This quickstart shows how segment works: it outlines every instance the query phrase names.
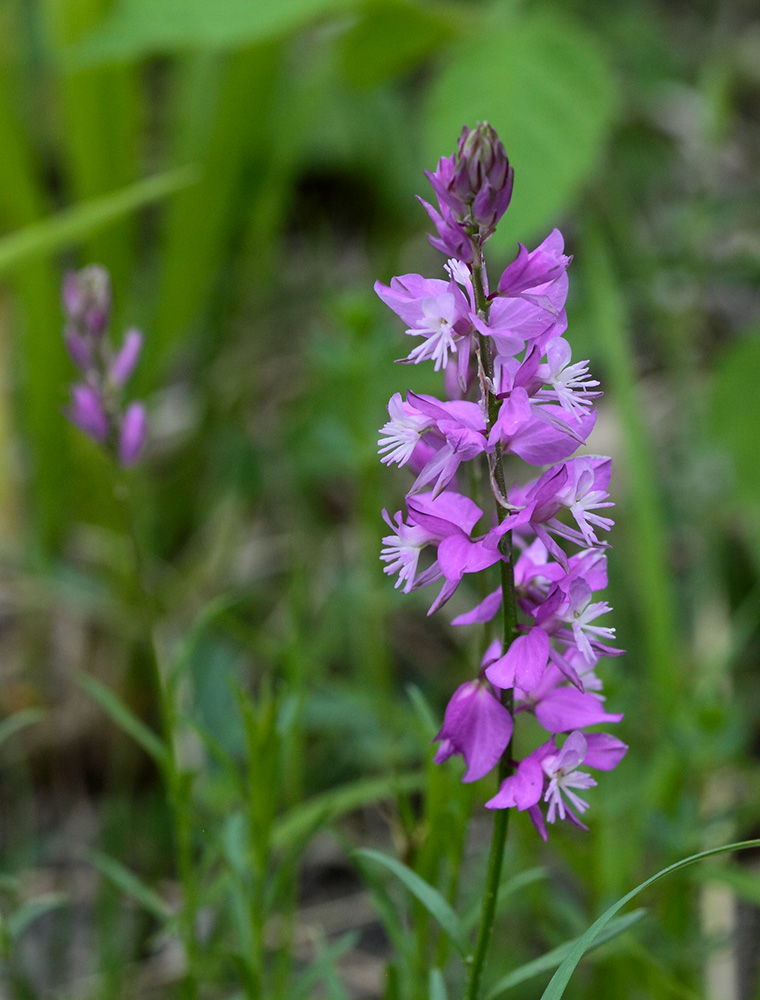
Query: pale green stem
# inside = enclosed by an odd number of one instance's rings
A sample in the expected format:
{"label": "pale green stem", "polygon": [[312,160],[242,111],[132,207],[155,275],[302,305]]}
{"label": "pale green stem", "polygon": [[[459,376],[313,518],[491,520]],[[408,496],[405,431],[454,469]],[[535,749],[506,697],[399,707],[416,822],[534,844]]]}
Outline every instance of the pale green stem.
{"label": "pale green stem", "polygon": [[[473,954],[469,959],[470,973],[465,1000],[478,1000],[482,973],[493,927],[504,852],[508,829],[509,809],[495,810],[494,823],[479,930]],[[503,645],[505,652],[516,636],[517,616],[511,537],[510,531],[501,538],[500,549],[503,558],[500,563],[503,617]],[[480,334],[478,340],[479,375],[484,398],[487,402],[486,421],[489,433],[497,417],[500,403],[489,389],[489,382],[493,377],[493,364],[490,341]],[[484,291],[483,276],[484,264],[480,254],[473,266],[472,274],[476,308],[480,317],[485,320],[488,315],[488,303]],[[493,468],[493,479],[502,499],[507,498],[501,451],[497,448]],[[498,774],[499,786],[512,772],[513,743],[511,739],[499,763]],[[501,693],[502,703],[512,715],[513,709],[513,691],[509,690]],[[505,519],[507,511],[497,498],[496,508],[499,523]]]}
{"label": "pale green stem", "polygon": [[114,494],[119,504],[132,549],[135,582],[141,609],[145,645],[149,660],[160,717],[162,735],[166,750],[162,771],[168,794],[177,859],[178,874],[182,888],[182,902],[179,917],[179,929],[186,957],[187,967],[183,983],[184,1000],[194,1000],[197,995],[197,941],[195,929],[195,919],[197,911],[197,892],[192,850],[192,827],[185,797],[183,777],[177,761],[176,744],[176,716],[172,693],[163,674],[160,655],[156,638],[157,616],[154,596],[145,568],[145,561],[132,507],[130,491],[126,478],[120,471],[113,469]]}

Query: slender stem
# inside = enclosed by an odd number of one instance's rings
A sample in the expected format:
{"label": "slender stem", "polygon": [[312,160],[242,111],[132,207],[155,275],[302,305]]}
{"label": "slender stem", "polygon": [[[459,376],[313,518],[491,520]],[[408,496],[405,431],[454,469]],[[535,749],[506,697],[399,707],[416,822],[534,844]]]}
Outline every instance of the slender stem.
{"label": "slender stem", "polygon": [[187,967],[183,983],[183,996],[188,1000],[194,1000],[197,994],[197,940],[195,930],[195,917],[197,910],[197,896],[195,872],[192,854],[192,826],[186,800],[185,782],[178,763],[176,748],[176,714],[171,688],[164,678],[157,640],[157,612],[154,594],[146,572],[144,555],[131,503],[129,486],[123,474],[115,468],[113,473],[114,493],[120,507],[125,527],[132,549],[135,583],[142,614],[145,646],[150,664],[160,718],[161,730],[166,750],[162,771],[168,794],[177,859],[177,867],[183,894],[183,899],[179,919],[180,932],[186,955]]}
{"label": "slender stem", "polygon": [[[479,930],[474,951],[470,960],[470,975],[465,1000],[478,1000],[482,973],[493,927],[509,820],[509,809],[495,810],[494,823]],[[514,579],[511,532],[506,532],[500,542],[501,561],[500,566],[503,618],[503,644],[505,652],[517,635],[517,610]],[[492,391],[494,372],[491,345],[487,337],[478,335],[478,358],[481,389],[485,403],[486,424],[489,433],[497,418],[500,402]],[[484,263],[479,252],[472,271],[475,302],[479,317],[487,320],[488,306],[484,286]],[[502,498],[507,498],[501,450],[497,446],[492,469],[493,481]],[[509,743],[499,763],[498,778],[499,785],[512,773],[513,739]],[[501,691],[501,702],[512,715],[513,707],[513,691]],[[496,503],[497,518],[501,523],[508,514],[498,497]]]}

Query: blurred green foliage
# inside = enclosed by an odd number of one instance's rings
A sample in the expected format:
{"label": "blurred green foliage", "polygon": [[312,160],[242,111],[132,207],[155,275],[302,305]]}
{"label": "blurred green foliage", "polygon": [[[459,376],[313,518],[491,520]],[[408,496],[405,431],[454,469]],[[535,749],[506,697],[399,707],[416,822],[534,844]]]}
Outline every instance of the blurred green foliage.
{"label": "blurred green foliage", "polygon": [[[112,270],[117,328],[137,324],[147,335],[138,381],[151,415],[150,453],[132,481],[180,717],[178,742],[197,878],[203,997],[420,996],[456,996],[461,983],[449,946],[419,898],[355,855],[358,870],[398,956],[386,969],[387,945],[316,932],[303,912],[325,842],[338,857],[391,840],[401,860],[462,914],[476,905],[482,865],[477,823],[490,783],[461,787],[455,767],[432,767],[429,742],[450,690],[471,673],[481,639],[450,630],[448,611],[427,620],[425,596],[396,594],[377,563],[383,508],[397,509],[405,480],[378,465],[374,442],[392,391],[436,391],[431,372],[395,366],[402,332],[374,301],[372,281],[412,270],[434,275],[443,261],[425,243],[424,170],[451,152],[463,124],[489,119],[502,136],[516,171],[514,202],[492,245],[492,267],[560,225],[572,253],[569,339],[607,390],[592,447],[615,457],[616,522],[609,594],[626,657],[606,672],[611,704],[624,709],[628,759],[596,789],[588,835],[557,829],[546,848],[518,821],[508,843],[508,878],[544,865],[549,872],[504,895],[489,985],[577,935],[615,898],[676,858],[759,830],[760,649],[759,307],[760,37],[752,4],[561,3],[386,0],[5,0],[0,4],[0,478],[3,685],[2,846],[3,993],[17,998],[177,996],[181,982],[176,951],[177,878],[163,790],[144,748],[159,714],[148,679],[127,541],[101,456],[61,416],[73,370],[62,347],[59,287],[62,270],[96,261]],[[713,957],[731,931],[704,918],[708,890],[719,885],[749,930],[757,923],[758,876],[738,864],[650,889],[647,919],[580,968],[566,995],[633,1000],[707,996]],[[760,996],[756,963],[734,948],[740,998]],[[345,970],[347,954],[384,969],[364,995]],[[536,984],[515,978],[512,997],[535,997]]]}

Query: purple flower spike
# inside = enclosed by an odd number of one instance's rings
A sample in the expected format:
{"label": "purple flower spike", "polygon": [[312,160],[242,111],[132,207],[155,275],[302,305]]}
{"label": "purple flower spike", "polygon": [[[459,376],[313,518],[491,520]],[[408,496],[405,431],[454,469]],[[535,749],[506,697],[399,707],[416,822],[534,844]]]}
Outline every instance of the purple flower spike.
{"label": "purple flower spike", "polygon": [[123,465],[133,464],[140,454],[146,434],[147,421],[144,406],[133,402],[124,411],[121,391],[133,372],[142,348],[142,334],[134,329],[128,330],[119,351],[114,351],[110,339],[105,333],[111,306],[111,291],[109,273],[101,266],[94,265],[65,275],[62,287],[63,304],[67,317],[64,333],[65,344],[73,361],[83,374],[83,381],[72,386],[72,403],[66,411],[67,417],[84,432],[103,446]]}
{"label": "purple flower spike", "polygon": [[[496,132],[485,122],[473,129],[463,128],[455,154],[440,159],[434,171],[425,173],[437,196],[437,208],[421,200],[436,230],[429,242],[450,257],[443,268],[449,280],[411,273],[374,285],[379,298],[404,321],[407,335],[418,339],[402,363],[427,364],[443,374],[445,398],[409,391],[392,396],[377,445],[382,463],[406,468],[415,478],[406,494],[406,514],[383,515],[392,532],[382,539],[381,560],[404,594],[443,581],[427,613],[435,614],[473,574],[490,573],[480,581],[478,605],[457,613],[451,624],[465,626],[490,622],[504,606],[504,639],[491,641],[481,661],[479,679],[460,685],[447,707],[435,759],[438,764],[459,753],[467,764],[464,781],[478,780],[500,762],[507,776],[486,807],[525,810],[542,839],[547,840],[547,825],[559,818],[584,829],[580,817],[588,806],[579,793],[597,784],[587,769],[612,770],[628,749],[615,737],[582,731],[589,727],[622,721],[622,714],[607,711],[598,669],[603,658],[619,656],[614,627],[599,623],[612,609],[594,595],[607,586],[605,533],[614,525],[604,509],[613,505],[608,495],[611,459],[589,454],[573,457],[593,431],[600,388],[585,360],[574,362],[567,334],[568,256],[561,231],[554,229],[533,251],[522,245],[497,282],[489,281],[483,247],[512,198],[513,170]],[[521,761],[512,761],[511,734],[517,719],[528,716],[551,737]],[[489,514],[465,494],[468,488],[479,497],[489,483],[496,504]],[[493,688],[508,691],[504,706]],[[530,475],[525,465],[544,467]]]}
{"label": "purple flower spike", "polygon": [[135,329],[129,329],[126,334],[121,348],[114,358],[109,370],[109,377],[112,383],[121,387],[127,382],[133,372],[142,349],[143,339],[142,333]]}
{"label": "purple flower spike", "polygon": [[102,444],[106,442],[109,432],[109,426],[107,416],[99,393],[89,385],[76,384],[71,387],[72,401],[66,412],[68,419],[85,433],[96,441]]}
{"label": "purple flower spike", "polygon": [[509,713],[491,693],[488,685],[481,681],[471,681],[460,686],[451,698],[445,713],[443,726],[433,741],[442,741],[434,759],[438,764],[455,754],[461,754],[468,766],[462,781],[469,782],[476,781],[493,769],[508,745],[513,731],[513,720]]}
{"label": "purple flower spike", "polygon": [[141,452],[147,432],[147,420],[144,406],[138,402],[133,402],[128,407],[123,417],[119,441],[119,459],[122,465],[127,466],[134,464]]}

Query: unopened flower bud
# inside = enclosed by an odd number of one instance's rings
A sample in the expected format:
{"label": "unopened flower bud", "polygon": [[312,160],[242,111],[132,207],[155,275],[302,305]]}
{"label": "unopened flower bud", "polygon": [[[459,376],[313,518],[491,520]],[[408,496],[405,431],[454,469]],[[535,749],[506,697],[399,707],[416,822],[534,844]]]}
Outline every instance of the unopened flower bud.
{"label": "unopened flower bud", "polygon": [[[451,220],[445,223],[447,230],[460,229],[467,239],[472,234],[472,227],[477,227],[481,241],[489,237],[510,203],[513,185],[513,173],[503,145],[494,129],[487,123],[479,123],[474,130],[464,127],[459,139],[457,154],[440,159],[435,172],[425,172],[439,199],[442,221],[449,215]],[[441,232],[442,226],[428,208],[430,214],[448,251],[456,253],[453,245],[458,241]]]}
{"label": "unopened flower bud", "polygon": [[142,348],[143,338],[141,332],[135,329],[129,329],[125,335],[122,347],[114,357],[109,370],[109,378],[113,384],[121,387],[126,383],[132,374],[137,363]]}
{"label": "unopened flower bud", "polygon": [[139,458],[147,433],[147,420],[144,405],[138,402],[133,402],[127,407],[122,421],[119,439],[119,460],[121,464],[127,466],[132,464]]}
{"label": "unopened flower bud", "polygon": [[66,413],[68,419],[90,437],[99,443],[104,444],[108,438],[109,428],[108,419],[99,393],[91,386],[79,383],[71,386],[72,402]]}
{"label": "unopened flower bud", "polygon": [[493,127],[485,121],[472,130],[465,126],[459,138],[456,168],[452,182],[453,189],[471,209],[472,221],[484,229],[491,231],[505,212],[511,199],[513,184],[513,171],[502,143]]}
{"label": "unopened flower bud", "polygon": [[63,300],[64,308],[70,320],[81,327],[83,332],[98,339],[103,333],[109,321],[111,304],[111,288],[109,275],[106,269],[97,265],[91,265],[77,272],[67,272],[63,284]]}

